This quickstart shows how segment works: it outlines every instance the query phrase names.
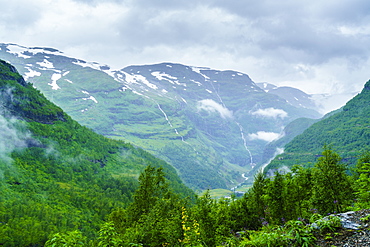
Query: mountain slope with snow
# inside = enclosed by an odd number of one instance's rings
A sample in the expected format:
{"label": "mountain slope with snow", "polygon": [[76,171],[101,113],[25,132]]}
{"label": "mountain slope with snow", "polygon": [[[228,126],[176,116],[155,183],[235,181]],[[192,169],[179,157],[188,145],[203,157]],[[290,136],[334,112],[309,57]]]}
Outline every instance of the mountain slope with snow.
{"label": "mountain slope with snow", "polygon": [[0,58],[8,61],[15,65],[21,74],[49,99],[58,105],[80,123],[106,136],[127,141],[150,152],[172,164],[179,172],[182,178],[187,184],[196,189],[221,188],[231,187],[245,179],[241,174],[252,174],[262,164],[265,148],[268,143],[281,137],[282,130],[289,122],[301,117],[317,118],[321,115],[314,110],[296,105],[277,95],[266,92],[256,85],[246,74],[233,71],[220,71],[206,68],[167,63],[126,67],[120,70],[111,70],[109,66],[92,63],[69,57],[56,49],[44,48],[30,48],[9,44],[0,44]]}

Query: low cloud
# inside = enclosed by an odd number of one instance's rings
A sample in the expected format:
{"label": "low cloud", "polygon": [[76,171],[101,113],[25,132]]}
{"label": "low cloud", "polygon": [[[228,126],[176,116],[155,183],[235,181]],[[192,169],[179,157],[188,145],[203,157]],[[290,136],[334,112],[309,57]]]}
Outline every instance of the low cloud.
{"label": "low cloud", "polygon": [[281,109],[270,108],[267,108],[263,109],[258,109],[257,111],[251,112],[251,115],[264,117],[275,118],[273,119],[279,118],[283,119],[288,116],[288,113]]}
{"label": "low cloud", "polygon": [[262,140],[268,142],[270,142],[279,138],[280,136],[280,134],[279,133],[269,132],[261,131],[256,132],[258,133],[253,133],[248,135],[248,138],[251,140]]}
{"label": "low cloud", "polygon": [[229,110],[225,107],[211,99],[206,99],[204,100],[198,101],[198,110],[204,110],[208,112],[218,112],[223,119],[232,118],[233,118],[233,112]]}
{"label": "low cloud", "polygon": [[22,123],[21,123],[17,120],[15,118],[7,119],[0,115],[0,137],[1,135],[0,142],[0,159],[6,162],[11,162],[11,158],[10,156],[11,152],[18,148],[22,148],[27,146],[26,141],[29,137],[29,134],[23,132],[18,130],[21,127]]}

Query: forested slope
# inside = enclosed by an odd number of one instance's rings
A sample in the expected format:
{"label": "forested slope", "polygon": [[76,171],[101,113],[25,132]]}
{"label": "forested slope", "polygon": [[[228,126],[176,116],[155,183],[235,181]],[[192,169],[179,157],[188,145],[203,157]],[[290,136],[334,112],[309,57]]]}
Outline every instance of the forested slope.
{"label": "forested slope", "polygon": [[335,151],[339,153],[345,163],[353,165],[363,151],[370,149],[370,80],[365,85],[361,93],[356,96],[345,105],[341,111],[329,116],[314,124],[286,145],[284,153],[276,157],[266,169],[275,169],[284,166],[290,167],[295,164],[302,164],[306,166],[312,166],[313,162],[320,156],[323,145],[330,145]]}
{"label": "forested slope", "polygon": [[25,82],[13,67],[0,60],[0,245],[9,246],[41,246],[52,233],[70,231],[78,229],[86,235],[91,237],[96,233],[103,221],[114,208],[123,208],[133,201],[133,193],[138,187],[137,179],[140,173],[146,166],[163,167],[164,173],[169,182],[169,187],[174,191],[185,196],[193,197],[193,192],[184,185],[177,175],[173,167],[144,151],[124,142],[109,139],[97,134],[73,120],[58,107],[50,102],[30,84]]}

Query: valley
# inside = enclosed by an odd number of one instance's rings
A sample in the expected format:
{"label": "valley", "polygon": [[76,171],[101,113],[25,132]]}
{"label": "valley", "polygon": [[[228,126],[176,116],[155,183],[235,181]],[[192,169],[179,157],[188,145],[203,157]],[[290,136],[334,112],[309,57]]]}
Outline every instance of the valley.
{"label": "valley", "polygon": [[8,44],[1,44],[0,57],[14,64],[20,73],[50,100],[59,106],[80,123],[107,137],[126,141],[146,150],[174,166],[186,184],[197,191],[220,188],[231,188],[244,181],[242,173],[252,177],[262,164],[273,157],[277,148],[281,148],[284,143],[280,143],[273,149],[266,149],[271,141],[284,137],[284,128],[292,121],[302,117],[317,118],[321,116],[314,101],[307,95],[300,91],[296,98],[301,104],[293,103],[282,95],[270,93],[257,85],[246,74],[234,71],[220,71],[207,68],[168,63],[136,66],[129,66],[120,70],[111,70],[109,66],[84,61],[66,56],[58,50],[49,48],[30,48]]}
{"label": "valley", "polygon": [[[135,112],[119,110],[130,115],[121,126],[123,132],[132,127],[129,133],[153,148],[166,142],[177,146],[164,146],[161,150],[168,159],[172,158],[172,165],[129,143],[116,131],[116,138],[107,138],[78,123],[59,107],[48,100],[34,85],[24,80],[10,64],[0,60],[1,137],[0,170],[0,244],[6,246],[82,246],[220,246],[290,246],[314,245],[325,246],[331,243],[367,241],[360,235],[368,230],[369,182],[369,110],[370,80],[366,83],[362,91],[342,108],[328,114],[321,119],[297,118],[290,122],[284,122],[294,111],[279,97],[280,107],[273,107],[267,102],[248,111],[248,99],[241,107],[220,89],[215,99],[196,100],[196,115],[187,108],[190,100],[184,98],[182,105],[168,105],[154,96],[126,89],[125,107],[131,108],[130,99],[135,101]],[[215,188],[198,196],[181,181],[184,177],[192,188],[202,188],[210,183],[207,176],[199,180],[199,174],[211,175],[205,166],[189,166],[201,153],[201,146],[194,139],[203,134],[210,142],[233,145],[233,140],[224,141],[234,135],[244,156],[242,160],[250,173],[241,173],[242,180],[230,190],[223,189],[222,180],[214,179]],[[105,99],[93,91],[82,90],[83,98],[76,97],[74,101],[89,102],[80,113],[93,111],[97,114],[107,114],[96,107]],[[271,133],[244,123],[247,118],[272,129],[279,122],[284,135],[277,138]],[[59,82],[63,78],[52,73],[49,84],[53,98],[62,96],[52,93],[62,89]],[[263,156],[256,158],[253,139],[265,140]],[[257,89],[258,96],[248,90],[248,94],[262,100],[267,95]],[[97,116],[89,115],[92,122],[105,123]],[[348,217],[357,222],[349,224],[356,227],[356,234],[348,225]],[[222,162],[213,172],[224,178],[218,169],[224,169]],[[178,177],[181,170],[189,172],[187,176]],[[197,154],[192,158],[184,147]],[[225,151],[223,158],[233,157]],[[266,168],[254,174],[253,169]],[[119,119],[114,108],[111,114]],[[242,166],[236,161],[235,170]],[[238,193],[241,186],[246,193]],[[107,123],[118,128],[118,123]],[[278,156],[273,160],[272,151]],[[228,150],[217,147],[217,151]]]}

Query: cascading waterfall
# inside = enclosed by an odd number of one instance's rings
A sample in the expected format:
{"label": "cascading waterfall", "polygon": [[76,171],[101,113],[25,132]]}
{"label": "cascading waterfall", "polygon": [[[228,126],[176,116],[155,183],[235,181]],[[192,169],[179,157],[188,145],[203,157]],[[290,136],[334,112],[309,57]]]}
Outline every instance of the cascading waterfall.
{"label": "cascading waterfall", "polygon": [[[171,127],[173,128],[173,126],[164,110],[163,110],[159,104],[160,103],[154,102],[156,103],[159,110],[161,111],[165,118],[167,122],[170,126]],[[176,133],[178,134],[176,127],[175,129]]]}
{"label": "cascading waterfall", "polygon": [[[240,130],[241,138],[242,139],[245,150],[248,152],[250,159],[250,165],[253,169],[255,165],[255,163],[253,162],[253,158],[252,154],[247,145],[247,141],[244,135],[244,133],[242,125],[238,122],[234,120],[234,121],[238,126]],[[218,90],[216,90],[215,86],[214,88],[214,84],[210,81],[210,83],[222,105],[223,105],[223,107],[227,108],[222,100],[221,96],[218,94]]]}
{"label": "cascading waterfall", "polygon": [[235,122],[238,126],[240,130],[242,141],[243,139],[243,143],[244,147],[248,153],[250,157],[250,164],[252,167],[252,169],[255,165],[253,161],[253,157],[252,154],[249,149],[247,145],[247,142],[245,137],[244,134],[243,128],[239,122],[235,121]]}
{"label": "cascading waterfall", "polygon": [[219,99],[222,105],[226,108],[226,107],[222,99],[218,93],[218,89],[217,91],[216,88],[215,88],[213,83],[210,81],[211,85],[214,90],[214,91]]}
{"label": "cascading waterfall", "polygon": [[181,136],[176,128],[174,128],[166,113],[161,107],[159,103],[154,100],[153,100],[157,105],[158,109],[161,111],[170,127],[173,128],[176,134],[181,137],[182,142],[183,142],[191,146],[191,144],[190,144],[184,140],[183,136]]}

